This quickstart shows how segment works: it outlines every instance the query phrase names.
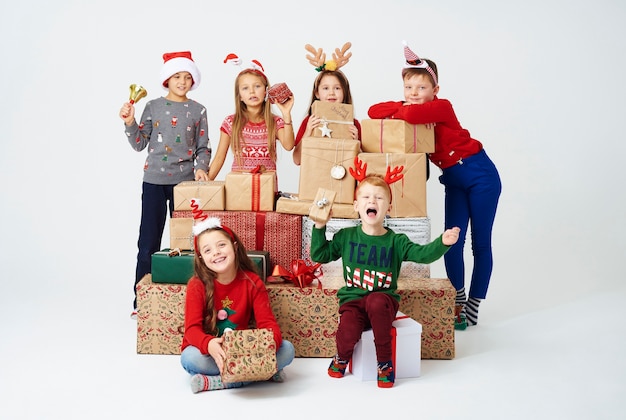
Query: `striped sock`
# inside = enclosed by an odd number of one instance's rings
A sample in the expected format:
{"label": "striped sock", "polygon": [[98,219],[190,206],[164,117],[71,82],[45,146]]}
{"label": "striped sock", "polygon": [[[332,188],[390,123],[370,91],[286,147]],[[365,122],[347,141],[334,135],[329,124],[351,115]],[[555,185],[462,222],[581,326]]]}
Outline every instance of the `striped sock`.
{"label": "striped sock", "polygon": [[244,385],[240,382],[228,383],[223,383],[220,375],[212,375],[212,376],[200,374],[196,374],[191,377],[191,388],[193,393],[196,393],[204,391],[219,390],[223,389],[238,388]]}
{"label": "striped sock", "polygon": [[470,297],[466,304],[466,312],[467,322],[468,326],[472,326],[477,325],[478,321],[478,311],[481,299],[475,298]]}
{"label": "striped sock", "polygon": [[458,305],[464,306],[466,302],[466,296],[465,289],[463,286],[461,289],[457,290],[456,295],[455,304]]}

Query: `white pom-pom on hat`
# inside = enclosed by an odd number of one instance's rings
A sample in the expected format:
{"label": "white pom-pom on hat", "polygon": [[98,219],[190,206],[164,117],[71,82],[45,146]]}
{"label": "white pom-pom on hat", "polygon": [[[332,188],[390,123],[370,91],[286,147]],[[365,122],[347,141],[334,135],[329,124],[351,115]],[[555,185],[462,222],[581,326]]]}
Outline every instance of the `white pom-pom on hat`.
{"label": "white pom-pom on hat", "polygon": [[193,59],[190,51],[179,52],[165,53],[163,56],[164,64],[160,73],[160,79],[162,83],[162,87],[166,90],[168,89],[167,82],[171,76],[177,73],[185,71],[190,73],[193,80],[193,84],[190,90],[193,90],[199,86],[201,79],[201,74]]}

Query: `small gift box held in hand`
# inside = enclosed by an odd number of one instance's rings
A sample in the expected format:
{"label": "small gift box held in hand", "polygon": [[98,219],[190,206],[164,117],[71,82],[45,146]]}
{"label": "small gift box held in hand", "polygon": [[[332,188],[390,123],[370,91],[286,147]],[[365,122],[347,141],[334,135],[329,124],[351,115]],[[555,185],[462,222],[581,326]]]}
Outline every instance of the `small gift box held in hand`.
{"label": "small gift box held in hand", "polygon": [[316,222],[326,223],[330,216],[330,214],[336,195],[335,191],[319,188],[308,215],[309,218]]}
{"label": "small gift box held in hand", "polygon": [[229,330],[223,334],[224,340],[222,347],[226,354],[222,375],[222,381],[226,383],[254,381],[262,381],[270,379],[277,371],[276,346],[273,333],[270,329],[261,329]]}

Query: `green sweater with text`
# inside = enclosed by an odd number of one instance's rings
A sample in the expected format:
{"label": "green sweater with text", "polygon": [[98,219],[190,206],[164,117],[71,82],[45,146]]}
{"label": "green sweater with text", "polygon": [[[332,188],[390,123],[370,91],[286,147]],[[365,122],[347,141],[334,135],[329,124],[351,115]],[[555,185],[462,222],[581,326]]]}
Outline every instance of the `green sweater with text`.
{"label": "green sweater with text", "polygon": [[373,236],[365,234],[360,225],[339,230],[330,241],[326,239],[325,227],[320,229],[312,228],[311,252],[311,260],[320,263],[327,263],[342,258],[344,280],[346,284],[338,291],[339,305],[358,299],[373,291],[384,292],[389,294],[399,301],[401,297],[396,293],[397,287],[397,281],[403,261],[410,261],[423,264],[429,264],[441,258],[450,247],[444,245],[440,236],[430,243],[425,245],[414,243],[405,233],[396,233],[388,228],[386,234],[379,236]]}

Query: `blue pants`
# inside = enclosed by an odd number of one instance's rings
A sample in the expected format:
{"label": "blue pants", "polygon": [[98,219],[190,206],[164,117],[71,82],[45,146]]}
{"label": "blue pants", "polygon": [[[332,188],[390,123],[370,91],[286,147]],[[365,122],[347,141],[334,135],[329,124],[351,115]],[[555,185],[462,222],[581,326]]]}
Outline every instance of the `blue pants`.
{"label": "blue pants", "polygon": [[142,186],[142,205],[141,222],[139,232],[137,261],[135,283],[133,287],[134,293],[134,298],[133,307],[137,308],[136,295],[136,285],[146,274],[151,273],[151,257],[153,253],[159,251],[161,246],[162,237],[168,212],[171,217],[174,208],[173,191],[175,185],[157,185],[144,182]]}
{"label": "blue pants", "polygon": [[[190,345],[185,348],[181,353],[181,365],[190,375],[199,374],[214,376],[221,374],[212,356],[202,354],[198,348]],[[281,345],[276,353],[277,365],[278,370],[283,369],[292,362],[295,356],[295,349],[292,343],[283,339]]]}
{"label": "blue pants", "polygon": [[461,229],[458,242],[444,255],[446,271],[454,287],[458,290],[465,286],[465,265],[463,252],[468,225],[471,229],[471,243],[474,261],[469,292],[469,297],[484,299],[487,293],[493,266],[492,241],[492,231],[498,202],[501,191],[501,182],[497,169],[484,150],[449,168],[444,169],[439,179],[445,187],[445,229],[457,226]]}

